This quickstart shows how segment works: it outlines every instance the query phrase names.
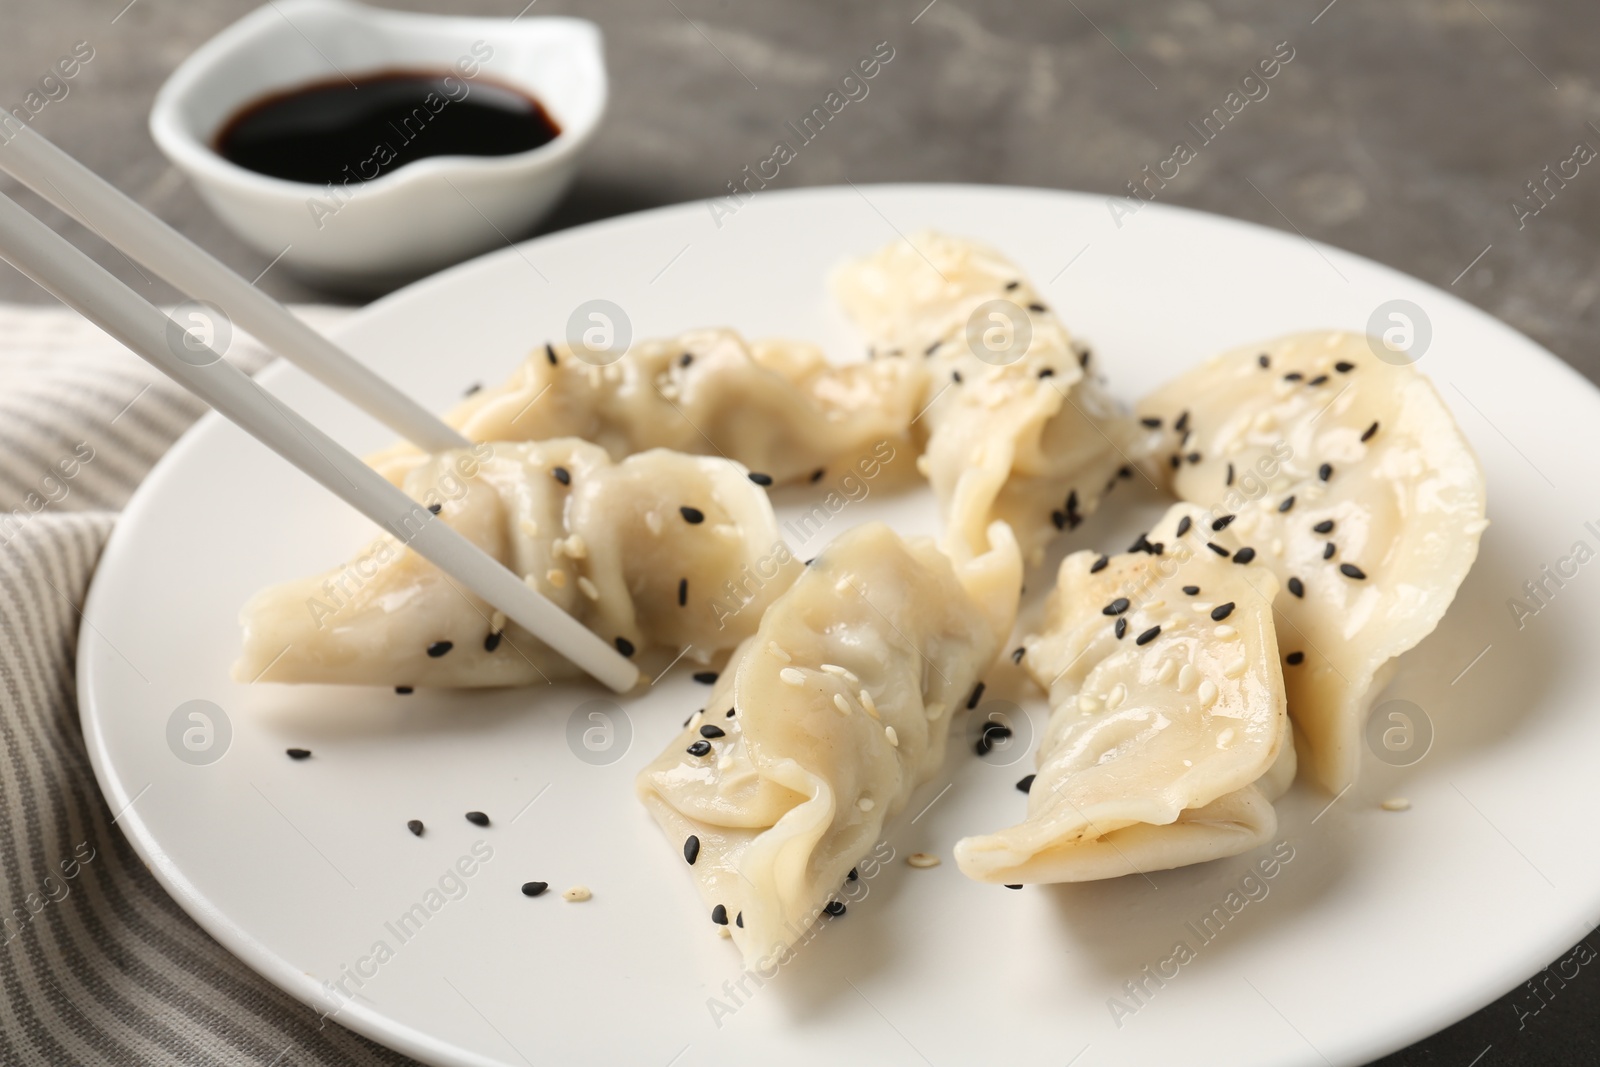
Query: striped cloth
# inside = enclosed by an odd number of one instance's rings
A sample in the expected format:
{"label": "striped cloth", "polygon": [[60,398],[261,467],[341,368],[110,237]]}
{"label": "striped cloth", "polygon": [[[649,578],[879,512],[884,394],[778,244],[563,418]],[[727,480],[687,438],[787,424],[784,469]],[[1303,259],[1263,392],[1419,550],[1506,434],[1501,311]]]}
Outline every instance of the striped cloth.
{"label": "striped cloth", "polygon": [[[79,605],[117,512],[153,463],[202,412],[204,406],[75,315],[62,309],[0,308],[0,738],[5,760],[0,781],[0,1065],[133,1064],[401,1064],[413,1062],[332,1024],[319,1027],[319,1014],[266,983],[204,933],[157,884],[117,828],[93,775],[77,718],[74,669]],[[251,373],[268,361],[262,350],[239,337],[227,357]],[[307,319],[323,327],[344,314],[333,309],[303,309]]]}

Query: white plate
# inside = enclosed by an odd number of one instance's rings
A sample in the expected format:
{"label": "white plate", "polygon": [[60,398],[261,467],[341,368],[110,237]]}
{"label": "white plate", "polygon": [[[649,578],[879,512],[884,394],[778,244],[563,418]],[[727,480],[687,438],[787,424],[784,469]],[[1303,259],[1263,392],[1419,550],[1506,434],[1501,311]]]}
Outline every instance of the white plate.
{"label": "white plate", "polygon": [[[638,338],[708,324],[817,339],[845,359],[860,349],[823,287],[829,266],[922,225],[980,237],[1014,256],[1101,360],[1124,399],[1224,347],[1315,326],[1362,329],[1385,301],[1410,299],[1431,319],[1431,346],[1421,360],[1477,448],[1488,475],[1491,520],[1477,565],[1440,630],[1407,657],[1387,696],[1419,705],[1437,733],[1427,757],[1403,770],[1368,757],[1360,783],[1336,803],[1299,785],[1278,807],[1291,861],[1206,944],[1190,925],[1227,899],[1259,855],[1099,884],[1009,891],[964,880],[947,856],[957,837],[1009,823],[1024,807],[1012,783],[1032,766],[1015,748],[980,761],[965,744],[889,830],[886,848],[944,854],[941,868],[912,870],[898,857],[864,879],[865,896],[823,927],[793,964],[758,988],[705,916],[678,854],[634,800],[631,781],[705,694],[681,665],[615,716],[611,764],[584,763],[566,741],[577,706],[604,693],[582,686],[470,694],[243,686],[228,681],[239,605],[260,586],[336,564],[369,536],[362,520],[219,418],[208,416],[156,467],[116,528],[92,589],[78,658],[82,720],[109,807],[156,876],[210,933],[268,979],[321,1011],[341,1005],[321,984],[354,967],[369,972],[336,1020],[432,1064],[941,1062],[1356,1064],[1404,1045],[1477,1009],[1562,952],[1600,919],[1600,851],[1593,848],[1600,664],[1587,637],[1600,619],[1600,565],[1581,567],[1519,631],[1506,602],[1580,540],[1600,545],[1600,509],[1584,511],[1600,441],[1600,398],[1579,376],[1526,338],[1432,286],[1332,248],[1226,219],[1151,205],[1116,226],[1102,197],[997,187],[888,186],[761,193],[718,226],[704,204],[683,205],[563,232],[466,264],[390,297],[350,320],[340,339],[415,396],[442,410],[473,381],[495,382],[593,297],[622,305]],[[284,365],[262,380],[357,451],[385,444],[388,434]],[[176,759],[166,735],[175,708],[197,698],[225,708],[232,740],[221,761],[200,767]],[[841,513],[801,554],[857,522],[883,517],[907,531],[933,531],[928,493],[876,490]],[[390,926],[480,840],[493,852],[406,942]],[[1158,504],[1152,500],[1092,520],[1065,543],[1121,548]],[[1196,955],[1162,986],[1140,976],[1182,940]],[[557,894],[576,882],[594,888],[592,902],[568,904]],[[1016,683],[1008,663],[991,674],[993,692]],[[519,894],[530,878],[552,883],[544,898]],[[786,513],[815,489],[777,494]],[[1392,795],[1413,802],[1405,814],[1378,809]],[[482,831],[462,818],[473,808],[495,820]],[[284,757],[291,744],[315,750],[305,763]],[[1037,728],[1043,702],[1024,701]]]}

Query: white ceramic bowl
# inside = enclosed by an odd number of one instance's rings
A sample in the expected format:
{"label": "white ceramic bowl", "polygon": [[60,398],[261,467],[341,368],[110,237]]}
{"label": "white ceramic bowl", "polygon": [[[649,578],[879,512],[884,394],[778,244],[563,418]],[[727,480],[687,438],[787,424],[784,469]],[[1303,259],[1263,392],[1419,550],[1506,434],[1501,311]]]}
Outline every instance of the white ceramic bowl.
{"label": "white ceramic bowl", "polygon": [[[599,29],[591,22],[568,18],[465,18],[390,12],[343,0],[277,0],[240,20],[193,52],[157,92],[150,119],[151,134],[164,154],[190,178],[206,202],[242,239],[314,285],[350,290],[375,290],[413,278],[522,237],[553,205],[573,178],[576,162],[603,114],[608,90]],[[551,143],[507,156],[437,156],[406,164],[372,180],[325,187],[273,178],[236,166],[215,152],[215,137],[238,109],[269,94],[328,79],[396,69],[425,71],[472,70],[478,76],[528,92],[542,103],[562,131]],[[352,167],[370,156],[373,146],[352,146]]]}

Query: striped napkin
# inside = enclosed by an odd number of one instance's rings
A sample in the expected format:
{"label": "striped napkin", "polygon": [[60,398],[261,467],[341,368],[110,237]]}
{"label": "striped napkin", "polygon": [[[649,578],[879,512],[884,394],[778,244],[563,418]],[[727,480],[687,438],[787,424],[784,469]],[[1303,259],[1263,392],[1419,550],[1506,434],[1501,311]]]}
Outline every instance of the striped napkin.
{"label": "striped napkin", "polygon": [[[331,1023],[260,978],[203,932],[159,886],[118,829],[95,781],[79,725],[75,694],[75,655],[81,605],[102,546],[124,503],[155,461],[204,410],[204,406],[73,313],[57,308],[0,307],[0,739],[5,761],[0,777],[0,1065],[130,1064],[403,1064],[413,1062]],[[261,348],[238,336],[227,358],[252,374],[269,360]],[[348,313],[333,308],[301,308],[297,312],[322,329]]]}

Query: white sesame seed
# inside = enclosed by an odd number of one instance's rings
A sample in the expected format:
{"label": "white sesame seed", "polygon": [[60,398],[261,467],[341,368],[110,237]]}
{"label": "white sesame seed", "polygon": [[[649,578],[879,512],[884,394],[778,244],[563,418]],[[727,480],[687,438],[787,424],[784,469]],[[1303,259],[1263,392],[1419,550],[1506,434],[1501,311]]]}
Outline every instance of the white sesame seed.
{"label": "white sesame seed", "polygon": [[858,695],[858,699],[865,709],[876,719],[879,714],[875,701],[868,690],[862,688]]}
{"label": "white sesame seed", "polygon": [[928,457],[925,455],[919,455],[915,462],[916,471],[924,477],[928,477],[929,470]]}
{"label": "white sesame seed", "polygon": [[859,684],[859,678],[852,672],[846,668],[834,664],[824,663],[819,668],[824,672],[842,678],[850,682]]}
{"label": "white sesame seed", "polygon": [[1171,680],[1177,668],[1175,662],[1170,659],[1166,659],[1162,663],[1157,672],[1157,683],[1164,684]]}
{"label": "white sesame seed", "polygon": [[719,758],[717,764],[717,768],[723,772],[731,768],[733,764],[733,759],[730,753],[725,749],[723,753]]}
{"label": "white sesame seed", "polygon": [[566,553],[573,559],[585,559],[589,553],[585,540],[578,534],[573,534],[566,539]]}
{"label": "white sesame seed", "polygon": [[1270,550],[1273,555],[1281,557],[1285,548],[1283,540],[1275,537],[1271,543]]}
{"label": "white sesame seed", "polygon": [[869,812],[875,807],[875,803],[870,797],[861,797],[858,801],[858,806],[861,811],[865,812]]}
{"label": "white sesame seed", "polygon": [[497,610],[492,613],[490,625],[491,630],[495,632],[502,632],[507,624],[507,618],[503,612]]}
{"label": "white sesame seed", "polygon": [[567,575],[565,571],[557,568],[552,568],[546,572],[546,580],[553,587],[559,589],[565,587],[567,582]]}
{"label": "white sesame seed", "polygon": [[576,583],[585,596],[592,600],[599,600],[599,591],[593,581],[586,576],[579,576]]}
{"label": "white sesame seed", "polygon": [[651,510],[646,512],[644,517],[646,526],[652,535],[660,536],[663,526],[662,520],[660,515],[656,510]]}
{"label": "white sesame seed", "polygon": [[1401,812],[1411,809],[1411,802],[1405,798],[1390,798],[1381,802],[1380,806],[1383,810],[1393,812]]}
{"label": "white sesame seed", "polygon": [[1197,672],[1192,664],[1186,663],[1179,669],[1177,687],[1180,692],[1187,692],[1195,683],[1197,679]]}
{"label": "white sesame seed", "polygon": [[1086,714],[1092,713],[1098,709],[1100,703],[1092,694],[1084,693],[1079,695],[1077,702],[1079,709]]}
{"label": "white sesame seed", "polygon": [[805,676],[803,672],[793,667],[786,667],[779,671],[779,678],[784,684],[795,687],[800,687],[804,685],[805,681]]}
{"label": "white sesame seed", "polygon": [[1209,613],[1215,605],[1209,602],[1203,602],[1197,601],[1190,604],[1191,610],[1196,613]]}
{"label": "white sesame seed", "polygon": [[1247,662],[1243,657],[1239,657],[1226,664],[1223,672],[1225,677],[1232,678],[1237,678],[1244,674],[1247,668]]}
{"label": "white sesame seed", "polygon": [[530,518],[522,518],[519,522],[519,528],[520,532],[529,537],[537,537],[539,529],[537,522]]}
{"label": "white sesame seed", "polygon": [[767,648],[768,653],[777,659],[784,663],[792,662],[792,658],[789,653],[776,643],[769,641]]}
{"label": "white sesame seed", "polygon": [[1200,681],[1197,692],[1198,699],[1202,707],[1208,707],[1215,702],[1219,693],[1216,685],[1208,679]]}
{"label": "white sesame seed", "polygon": [[570,902],[581,902],[590,900],[593,894],[588,887],[581,885],[576,885],[564,891],[562,895],[564,899]]}
{"label": "white sesame seed", "polygon": [[834,706],[843,714],[849,715],[851,711],[850,706],[846,698],[843,694],[835,694],[833,698]]}
{"label": "white sesame seed", "polygon": [[898,737],[895,729],[891,726],[885,726],[885,737],[891,747],[898,748]]}
{"label": "white sesame seed", "polygon": [[1228,639],[1237,636],[1238,631],[1230,625],[1224,624],[1215,627],[1212,631],[1217,638]]}
{"label": "white sesame seed", "polygon": [[1216,742],[1218,748],[1227,748],[1232,742],[1235,735],[1235,730],[1230,727],[1225,729],[1219,734]]}
{"label": "white sesame seed", "polygon": [[718,937],[724,939],[729,939],[733,936],[729,925],[716,925],[715,929]]}
{"label": "white sesame seed", "polygon": [[927,869],[939,866],[942,862],[940,857],[934,854],[923,852],[916,852],[907,856],[907,864],[912,867],[922,869]]}
{"label": "white sesame seed", "polygon": [[946,711],[946,706],[941,702],[935,701],[926,705],[925,714],[930,721],[939,718]]}
{"label": "white sesame seed", "polygon": [[852,588],[850,580],[847,576],[839,579],[835,584],[834,588],[835,592],[842,593]]}
{"label": "white sesame seed", "polygon": [[1145,605],[1146,610],[1153,612],[1160,609],[1165,606],[1166,603],[1164,599],[1156,599]]}
{"label": "white sesame seed", "polygon": [[1117,683],[1109,692],[1105,699],[1105,707],[1107,711],[1113,711],[1123,703],[1126,697],[1126,687],[1121,683]]}

